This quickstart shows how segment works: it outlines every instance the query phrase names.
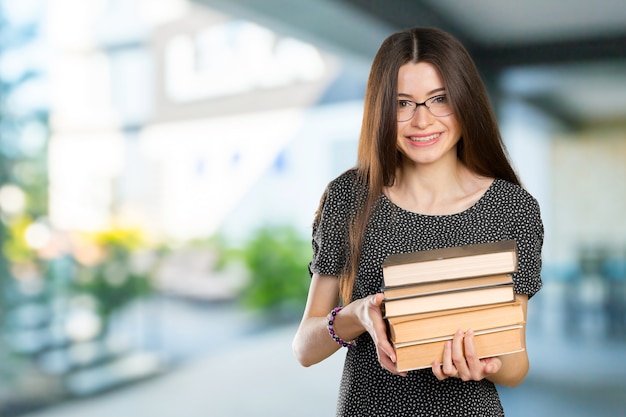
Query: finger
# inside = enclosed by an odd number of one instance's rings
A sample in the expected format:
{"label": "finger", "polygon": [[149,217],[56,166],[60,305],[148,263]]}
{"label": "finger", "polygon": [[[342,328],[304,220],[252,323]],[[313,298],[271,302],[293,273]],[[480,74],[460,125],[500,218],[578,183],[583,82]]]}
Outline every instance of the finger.
{"label": "finger", "polygon": [[376,340],[374,341],[376,345],[378,350],[394,364],[397,362],[397,358],[394,347],[389,341],[385,332],[383,335],[376,334]]}
{"label": "finger", "polygon": [[457,373],[456,367],[454,366],[452,358],[452,349],[453,341],[446,341],[444,345],[443,357],[442,370],[443,374],[450,376],[455,376]]}
{"label": "finger", "polygon": [[396,375],[404,377],[408,376],[406,371],[398,371],[397,367],[393,363],[389,362],[384,364],[382,363],[380,364],[384,367],[383,368],[395,375]]}
{"label": "finger", "polygon": [[388,338],[387,325],[383,317],[381,307],[385,294],[379,293],[368,297],[367,302],[369,328],[368,330],[377,348],[377,352],[379,361],[384,368],[396,374],[402,374],[397,372],[395,363],[397,358],[394,348]]}
{"label": "finger", "polygon": [[488,357],[490,358],[485,358],[480,361],[483,363],[483,371],[485,375],[495,374],[496,373],[501,369],[502,363],[501,359],[498,357]]}
{"label": "finger", "polygon": [[452,343],[452,361],[458,373],[458,377],[465,381],[470,378],[470,370],[466,361],[464,346],[464,341],[465,335],[462,330],[458,330],[454,336]]}
{"label": "finger", "polygon": [[469,329],[465,334],[464,342],[465,354],[465,360],[468,366],[469,372],[469,376],[471,379],[478,380],[484,378],[484,373],[483,364],[478,357],[475,346],[474,341],[474,333],[472,329]]}
{"label": "finger", "polygon": [[442,369],[442,364],[436,359],[432,364],[431,368],[433,373],[439,381],[443,381],[443,380],[448,378],[448,376],[444,374],[443,370]]}
{"label": "finger", "polygon": [[384,298],[384,294],[382,293],[379,293],[372,295],[369,300],[372,307],[374,307],[379,309],[383,306],[382,305]]}
{"label": "finger", "polygon": [[402,376],[406,376],[407,372],[403,371],[401,372],[397,370],[396,363],[384,352],[379,349],[377,350],[379,362],[383,368],[394,374]]}
{"label": "finger", "polygon": [[383,294],[376,294],[370,298],[370,320],[372,328],[370,333],[377,347],[383,351],[390,359],[394,364],[396,361],[396,357],[395,350],[388,337],[387,325],[383,317],[380,307],[383,298]]}

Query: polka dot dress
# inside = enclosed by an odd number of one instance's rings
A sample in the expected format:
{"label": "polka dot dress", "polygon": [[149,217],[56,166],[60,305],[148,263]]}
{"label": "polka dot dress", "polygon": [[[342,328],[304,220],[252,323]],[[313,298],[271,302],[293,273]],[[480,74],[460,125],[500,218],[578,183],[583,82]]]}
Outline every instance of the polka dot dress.
{"label": "polka dot dress", "polygon": [[[366,232],[352,299],[358,299],[379,292],[382,285],[382,263],[389,254],[511,239],[517,240],[519,253],[519,267],[513,278],[516,292],[533,296],[541,287],[541,249],[543,241],[543,227],[537,201],[521,187],[497,178],[481,198],[469,209],[457,214],[436,216],[418,214],[401,209],[382,195]],[[456,378],[438,381],[429,368],[410,372],[407,377],[396,376],[382,368],[378,362],[374,345],[368,333],[359,335],[357,348],[347,350],[337,406],[337,416],[375,417],[432,416],[504,416],[496,386],[487,380],[464,382]],[[323,197],[321,216],[313,228],[313,259],[309,267],[312,273],[338,275],[345,261],[347,224],[356,207],[355,198],[355,170],[350,170],[330,183]]]}

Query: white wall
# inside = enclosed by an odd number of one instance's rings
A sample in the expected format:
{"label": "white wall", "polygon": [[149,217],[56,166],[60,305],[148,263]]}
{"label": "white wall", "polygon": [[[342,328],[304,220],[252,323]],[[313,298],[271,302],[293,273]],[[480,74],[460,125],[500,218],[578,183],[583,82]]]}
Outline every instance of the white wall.
{"label": "white wall", "polygon": [[554,132],[559,129],[556,123],[542,113],[519,101],[510,100],[504,102],[500,110],[500,124],[502,134],[513,164],[518,173],[525,188],[537,199],[540,204],[545,231],[544,252],[544,259],[549,262],[554,256],[555,237],[553,233],[552,182],[554,171],[551,165],[552,139]]}

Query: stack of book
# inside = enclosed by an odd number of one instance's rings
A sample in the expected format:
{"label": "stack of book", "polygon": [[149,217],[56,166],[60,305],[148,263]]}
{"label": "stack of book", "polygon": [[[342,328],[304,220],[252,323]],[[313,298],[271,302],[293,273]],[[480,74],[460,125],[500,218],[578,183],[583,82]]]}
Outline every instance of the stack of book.
{"label": "stack of book", "polygon": [[452,339],[457,330],[473,329],[475,346],[479,357],[499,356],[524,350],[523,334],[524,314],[520,301],[516,301],[513,287],[512,274],[517,271],[517,247],[514,239],[497,242],[469,245],[433,250],[391,255],[383,262],[384,292],[385,297],[383,306],[390,339],[396,350],[398,371],[404,371],[430,367],[435,358],[442,362],[445,341]]}

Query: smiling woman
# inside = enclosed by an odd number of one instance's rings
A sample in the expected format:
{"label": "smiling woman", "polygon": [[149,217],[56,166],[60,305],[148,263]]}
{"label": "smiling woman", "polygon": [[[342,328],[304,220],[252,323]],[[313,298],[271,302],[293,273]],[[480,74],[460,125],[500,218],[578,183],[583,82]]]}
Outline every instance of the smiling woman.
{"label": "smiling woman", "polygon": [[525,378],[529,365],[527,352],[478,359],[472,329],[460,328],[444,346],[439,359],[432,357],[432,368],[405,372],[398,371],[396,352],[389,340],[384,317],[382,263],[391,254],[505,240],[515,240],[519,251],[519,266],[513,277],[515,292],[525,315],[528,299],[540,289],[541,250],[543,241],[543,227],[536,200],[523,188],[508,159],[484,86],[468,53],[454,37],[438,29],[416,28],[393,34],[383,42],[374,60],[368,83],[356,166],[331,182],[322,197],[313,225],[313,258],[309,267],[312,279],[302,320],[293,342],[293,350],[301,364],[308,366],[324,360],[343,346],[348,348],[337,408],[337,416],[403,416],[426,415],[466,416],[504,416],[495,384],[515,386]]}
{"label": "smiling woman", "polygon": [[[398,95],[400,104],[406,103],[405,97],[414,99],[409,103],[415,103],[411,116],[405,120],[406,114],[400,111],[405,108],[399,105],[398,120],[398,137],[397,146],[399,151],[405,158],[406,162],[412,161],[416,163],[420,160],[424,162],[432,163],[450,152],[450,158],[456,163],[456,145],[461,137],[460,128],[446,94],[443,80],[434,66],[430,63],[423,62],[419,63],[408,63],[400,67],[398,77]],[[414,100],[425,100],[420,103]],[[430,103],[430,108],[426,103]],[[426,109],[421,109],[422,105]]]}

